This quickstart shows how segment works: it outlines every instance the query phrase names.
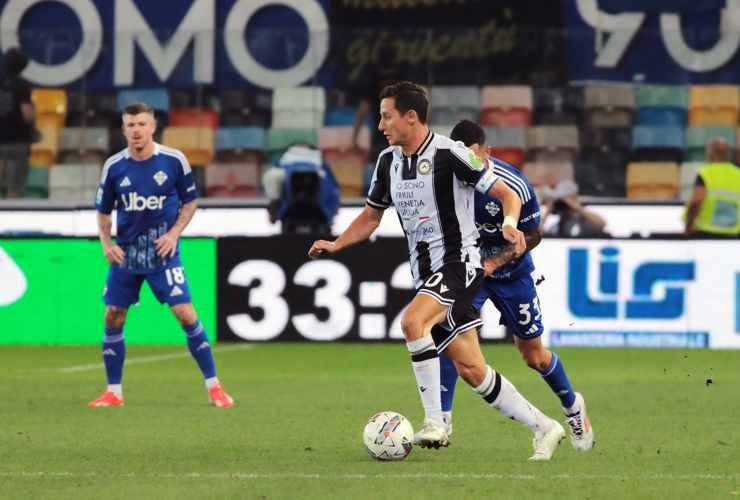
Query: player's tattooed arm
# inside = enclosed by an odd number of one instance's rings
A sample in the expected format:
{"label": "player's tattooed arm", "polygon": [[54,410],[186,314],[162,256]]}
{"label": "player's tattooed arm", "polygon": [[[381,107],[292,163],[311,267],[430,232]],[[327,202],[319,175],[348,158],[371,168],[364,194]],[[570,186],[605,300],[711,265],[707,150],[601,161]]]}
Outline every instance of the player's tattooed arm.
{"label": "player's tattooed arm", "polygon": [[[517,257],[516,249],[514,244],[508,244],[495,254],[483,260],[484,276],[490,276],[497,269],[508,263]],[[530,251],[536,247],[542,240],[542,234],[538,228],[533,230],[524,231],[524,237],[526,245],[525,253]]]}
{"label": "player's tattooed arm", "polygon": [[166,233],[155,241],[155,247],[158,255],[162,257],[171,257],[177,252],[177,242],[180,236],[193,217],[197,207],[197,202],[194,200],[183,205],[180,210],[177,220],[171,229]]}

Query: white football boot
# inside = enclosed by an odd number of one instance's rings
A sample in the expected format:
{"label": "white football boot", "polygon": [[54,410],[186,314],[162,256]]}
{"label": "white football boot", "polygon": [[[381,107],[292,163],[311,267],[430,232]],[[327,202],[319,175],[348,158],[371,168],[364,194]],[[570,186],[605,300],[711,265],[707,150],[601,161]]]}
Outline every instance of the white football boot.
{"label": "white football boot", "polygon": [[579,393],[575,393],[576,397],[574,405],[569,409],[564,408],[566,418],[566,422],[570,428],[570,438],[573,448],[580,451],[587,451],[592,449],[595,443],[593,430],[587,414],[585,402],[583,396]]}
{"label": "white football boot", "polygon": [[443,412],[443,421],[446,426],[446,429],[448,437],[452,437],[451,436],[453,432],[452,416],[452,412],[448,412]]}
{"label": "white football boot", "polygon": [[437,449],[441,447],[447,447],[449,444],[449,440],[445,424],[437,422],[431,419],[425,419],[422,428],[414,436],[414,444],[424,448],[433,448]]}
{"label": "white football boot", "polygon": [[551,425],[546,431],[536,431],[532,442],[534,451],[533,455],[529,457],[529,461],[546,461],[550,460],[560,443],[565,437],[565,431],[561,424],[552,419],[549,419]]}

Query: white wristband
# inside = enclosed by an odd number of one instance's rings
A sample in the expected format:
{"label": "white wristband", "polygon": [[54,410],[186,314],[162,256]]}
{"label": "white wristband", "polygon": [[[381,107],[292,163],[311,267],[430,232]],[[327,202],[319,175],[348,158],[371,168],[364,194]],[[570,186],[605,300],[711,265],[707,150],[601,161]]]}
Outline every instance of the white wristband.
{"label": "white wristband", "polygon": [[504,221],[503,222],[502,227],[509,226],[510,226],[515,229],[516,229],[517,225],[517,223],[516,219],[512,216],[509,215],[504,217]]}

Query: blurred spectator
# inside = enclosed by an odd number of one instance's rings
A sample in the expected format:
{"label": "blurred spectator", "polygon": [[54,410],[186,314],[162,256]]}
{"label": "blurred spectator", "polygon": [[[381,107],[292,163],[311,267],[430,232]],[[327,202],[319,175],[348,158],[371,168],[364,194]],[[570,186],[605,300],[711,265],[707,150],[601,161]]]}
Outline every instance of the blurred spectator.
{"label": "blurred spectator", "polygon": [[28,58],[19,48],[11,48],[5,53],[0,78],[0,136],[0,195],[4,195],[10,198],[18,198],[22,196],[29,168],[30,145],[33,141],[36,133],[34,124],[35,114],[34,107],[31,100],[31,86],[19,76],[28,64]]}
{"label": "blurred spectator", "polygon": [[706,153],[709,163],[700,168],[696,178],[691,199],[687,202],[685,221],[685,235],[695,237],[716,237],[737,238],[740,234],[740,168],[730,162],[731,154],[731,148],[726,140],[722,138],[717,138],[708,142]]}
{"label": "blurred spectator", "polygon": [[340,189],[335,177],[329,166],[324,162],[320,151],[305,144],[297,144],[290,147],[282,156],[277,167],[270,168],[263,174],[262,181],[264,190],[270,201],[268,208],[271,222],[282,221],[282,233],[294,233],[320,235],[330,235],[332,222],[338,210],[340,197]]}
{"label": "blurred spectator", "polygon": [[[547,236],[562,237],[601,237],[608,236],[605,231],[606,221],[599,215],[581,205],[578,199],[578,186],[573,180],[565,179],[559,182],[555,188],[546,187],[541,194],[545,212],[542,218],[541,226]],[[559,218],[557,222],[549,227],[545,226],[545,221],[551,215],[557,215]]]}

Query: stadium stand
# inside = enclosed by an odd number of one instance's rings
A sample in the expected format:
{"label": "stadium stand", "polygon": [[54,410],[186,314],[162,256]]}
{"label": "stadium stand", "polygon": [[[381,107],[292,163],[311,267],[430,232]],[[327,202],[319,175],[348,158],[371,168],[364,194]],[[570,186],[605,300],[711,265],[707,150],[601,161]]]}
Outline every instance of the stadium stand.
{"label": "stadium stand", "polygon": [[627,176],[626,183],[628,199],[638,200],[672,200],[678,198],[680,186],[678,164],[671,162],[633,162],[627,165]]}
{"label": "stadium stand", "polygon": [[637,117],[636,121],[637,125],[654,126],[669,126],[685,128],[688,122],[688,87],[684,86],[658,85],[639,85],[636,90]]}
{"label": "stadium stand", "polygon": [[325,90],[321,87],[293,87],[291,88],[279,88],[274,91],[272,99],[272,127],[277,128],[312,128],[316,129],[322,126],[324,122],[324,113],[326,105],[325,98]]}
{"label": "stadium stand", "polygon": [[607,85],[585,86],[584,91],[584,106],[586,114],[586,124],[597,127],[627,127],[632,125],[633,117],[635,110],[635,97],[634,88],[630,85],[618,85]]}
{"label": "stadium stand", "polygon": [[484,126],[519,127],[525,127],[531,124],[533,101],[532,87],[521,85],[523,86],[486,86],[481,89],[481,106],[480,123]]}
{"label": "stadium stand", "polygon": [[738,123],[739,92],[737,85],[692,85],[689,92],[689,126],[725,126],[736,127]]}
{"label": "stadium stand", "polygon": [[736,129],[733,127],[688,127],[685,132],[686,144],[687,151],[685,160],[688,162],[700,162],[705,160],[705,151],[707,142],[712,139],[720,137],[725,139],[732,149],[736,149]]}
{"label": "stadium stand", "polygon": [[67,95],[65,89],[42,89],[36,88],[32,90],[31,98],[36,110],[36,127],[40,129],[45,128],[54,128],[58,129],[64,126],[67,113]]}

